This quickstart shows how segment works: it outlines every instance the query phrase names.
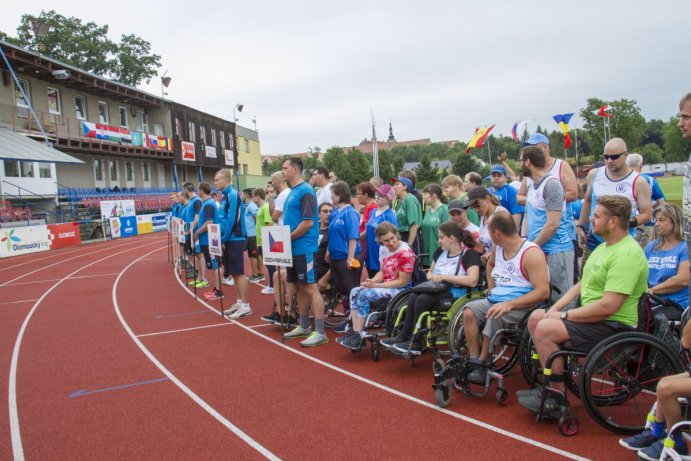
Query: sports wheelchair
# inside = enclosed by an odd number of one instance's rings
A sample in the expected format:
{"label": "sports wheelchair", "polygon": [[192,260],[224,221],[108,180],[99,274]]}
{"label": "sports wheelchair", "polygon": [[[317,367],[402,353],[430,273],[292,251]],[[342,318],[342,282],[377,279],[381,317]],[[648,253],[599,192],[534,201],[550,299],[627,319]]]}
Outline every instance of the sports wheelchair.
{"label": "sports wheelchair", "polygon": [[[542,386],[538,385],[535,392],[540,392],[540,407],[536,413],[536,420],[540,422],[549,419],[558,419],[558,430],[565,436],[575,435],[579,429],[578,419],[571,414],[567,393],[550,387],[552,363],[558,357],[564,358],[564,379],[566,389],[581,399],[589,415],[600,425],[609,431],[621,434],[636,434],[644,429],[649,408],[656,399],[655,391],[658,381],[664,376],[681,373],[684,368],[680,350],[667,343],[674,343],[668,320],[660,314],[655,315],[653,303],[660,298],[645,294],[639,299],[638,308],[639,323],[637,327],[620,332],[601,341],[589,351],[575,349],[570,342],[565,343],[562,349],[550,355],[542,372]],[[522,345],[520,362],[523,374],[531,385],[538,384],[540,370],[531,340]],[[558,410],[551,412],[545,411],[545,400],[551,395],[558,401]]]}

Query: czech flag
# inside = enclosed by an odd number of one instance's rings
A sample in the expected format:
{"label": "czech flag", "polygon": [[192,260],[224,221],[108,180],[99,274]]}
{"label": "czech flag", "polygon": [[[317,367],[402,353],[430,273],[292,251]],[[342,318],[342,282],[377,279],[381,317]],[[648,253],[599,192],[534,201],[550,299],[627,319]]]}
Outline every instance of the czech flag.
{"label": "czech flag", "polygon": [[564,136],[564,148],[567,149],[571,146],[571,139],[570,137],[568,124],[570,120],[574,113],[568,113],[566,114],[553,115],[553,118],[558,125],[559,125],[563,132]]}
{"label": "czech flag", "polygon": [[468,144],[466,149],[466,153],[469,153],[471,148],[481,148],[486,138],[489,134],[491,130],[496,126],[493,125],[489,126],[480,128],[476,128],[473,136]]}
{"label": "czech flag", "polygon": [[594,114],[598,116],[610,118],[613,115],[609,113],[613,108],[609,105],[604,104],[606,105],[601,106],[597,111],[593,111]]}

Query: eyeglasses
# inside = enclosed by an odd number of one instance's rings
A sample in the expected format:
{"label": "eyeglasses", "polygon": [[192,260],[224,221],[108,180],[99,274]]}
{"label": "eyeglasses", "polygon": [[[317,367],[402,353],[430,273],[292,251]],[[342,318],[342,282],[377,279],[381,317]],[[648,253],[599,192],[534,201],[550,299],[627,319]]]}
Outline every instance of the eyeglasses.
{"label": "eyeglasses", "polygon": [[616,160],[618,159],[623,155],[627,153],[626,151],[618,154],[614,154],[608,155],[609,154],[604,154],[604,159],[607,160]]}

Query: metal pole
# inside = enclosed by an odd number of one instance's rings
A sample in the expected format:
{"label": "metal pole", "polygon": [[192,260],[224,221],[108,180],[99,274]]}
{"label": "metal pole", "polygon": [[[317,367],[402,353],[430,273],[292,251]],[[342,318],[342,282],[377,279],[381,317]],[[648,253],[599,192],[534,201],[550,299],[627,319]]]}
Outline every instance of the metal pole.
{"label": "metal pole", "polygon": [[[213,257],[215,258],[217,263],[218,269],[216,269],[217,277],[218,289],[223,295],[222,291],[222,288],[221,271],[220,267],[222,267],[222,260],[220,264],[219,263],[219,258],[216,256]],[[220,299],[221,314],[222,318],[224,315],[224,304],[223,297],[222,295]]]}
{"label": "metal pole", "polygon": [[285,318],[285,306],[283,296],[282,283],[282,279],[280,266],[275,266],[277,267],[278,275],[279,305],[279,311],[281,330],[281,339],[283,343],[285,341],[285,337],[284,332],[288,329],[287,325],[288,319]]}
{"label": "metal pole", "polygon": [[487,139],[487,143],[489,162],[489,163],[490,168],[492,164],[491,155],[490,142],[490,138],[488,134]]}

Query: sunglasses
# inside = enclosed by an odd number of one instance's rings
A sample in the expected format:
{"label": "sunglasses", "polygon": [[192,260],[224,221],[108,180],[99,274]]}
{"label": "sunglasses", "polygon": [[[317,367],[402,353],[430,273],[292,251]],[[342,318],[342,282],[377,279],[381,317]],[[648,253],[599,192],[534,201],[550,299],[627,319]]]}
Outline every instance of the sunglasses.
{"label": "sunglasses", "polygon": [[604,154],[604,159],[607,160],[616,160],[626,153],[627,152],[623,152],[618,154],[614,154],[608,155],[609,154]]}

